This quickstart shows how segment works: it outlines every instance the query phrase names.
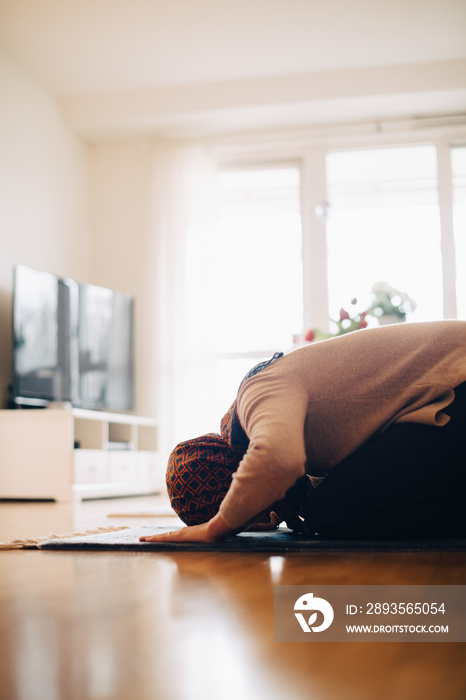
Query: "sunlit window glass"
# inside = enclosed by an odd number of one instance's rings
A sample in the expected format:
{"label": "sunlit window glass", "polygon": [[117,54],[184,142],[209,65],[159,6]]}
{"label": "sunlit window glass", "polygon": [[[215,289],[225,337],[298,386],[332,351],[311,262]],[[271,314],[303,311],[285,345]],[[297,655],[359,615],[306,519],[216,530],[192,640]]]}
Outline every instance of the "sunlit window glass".
{"label": "sunlit window glass", "polygon": [[340,308],[356,297],[361,310],[368,306],[372,297],[371,290],[376,282],[385,282],[411,297],[417,304],[416,310],[408,316],[409,320],[433,320],[442,318],[443,306],[440,225],[437,188],[436,155],[434,145],[417,146],[330,152],[326,160],[329,212],[327,231],[329,295],[330,317],[336,317]]}
{"label": "sunlit window glass", "polygon": [[454,235],[455,239],[456,267],[457,277],[456,282],[458,318],[466,319],[466,146],[452,149],[453,198]]}
{"label": "sunlit window glass", "polygon": [[210,298],[210,317],[215,320],[216,335],[213,340],[217,357],[216,380],[219,405],[225,407],[225,397],[234,397],[239,380],[250,367],[277,351],[290,349],[293,335],[301,330],[303,309],[302,290],[302,240],[300,206],[300,174],[298,166],[285,166],[221,171],[217,177],[217,201],[216,224],[210,247],[208,268],[211,279],[211,289],[216,291]]}

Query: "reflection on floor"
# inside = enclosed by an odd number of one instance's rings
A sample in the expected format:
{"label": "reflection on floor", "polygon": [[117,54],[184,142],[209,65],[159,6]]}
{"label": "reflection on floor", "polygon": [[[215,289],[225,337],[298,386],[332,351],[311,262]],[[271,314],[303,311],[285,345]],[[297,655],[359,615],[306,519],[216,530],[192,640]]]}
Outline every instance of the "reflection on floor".
{"label": "reflection on floor", "polygon": [[[352,584],[466,584],[466,556],[460,553],[297,553],[284,556],[215,553],[42,552],[32,551],[0,551],[0,627],[1,633],[0,678],[1,696],[8,700],[206,700],[334,700],[459,700],[466,697],[466,677],[463,645],[447,643],[345,643],[323,644],[275,643],[273,637],[273,585]],[[164,514],[168,502],[162,496],[65,504],[0,503],[0,540],[114,525],[179,524],[178,518]]]}

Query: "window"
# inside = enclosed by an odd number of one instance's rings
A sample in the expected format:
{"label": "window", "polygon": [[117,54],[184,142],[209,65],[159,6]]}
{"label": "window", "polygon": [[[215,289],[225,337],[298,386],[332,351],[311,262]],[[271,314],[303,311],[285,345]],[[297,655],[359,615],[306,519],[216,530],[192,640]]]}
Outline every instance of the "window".
{"label": "window", "polygon": [[436,150],[432,144],[406,147],[391,147],[329,153],[326,161],[329,210],[327,229],[329,305],[331,317],[338,317],[339,308],[346,306],[352,298],[357,297],[361,311],[370,303],[372,286],[379,281],[387,282],[397,289],[408,294],[418,305],[410,320],[431,320],[441,318],[443,311],[441,240],[437,187]]}
{"label": "window", "polygon": [[458,317],[466,320],[466,146],[453,148],[451,152],[453,184],[453,211],[454,231],[456,262],[456,285]]}
{"label": "window", "polygon": [[[391,135],[389,144],[358,146],[341,138],[325,146],[295,146],[290,157],[283,146],[276,152],[295,159],[272,164],[261,162],[263,143],[255,162],[248,148],[248,162],[241,163],[241,150],[233,152],[237,167],[220,166],[215,175],[215,214],[188,238],[186,285],[188,304],[186,332],[191,339],[190,319],[194,319],[196,336],[179,373],[184,395],[196,397],[196,411],[189,405],[184,413],[183,434],[189,435],[218,430],[220,419],[234,398],[241,379],[250,368],[278,351],[289,351],[293,345],[293,337],[313,326],[327,323],[356,297],[359,304],[352,310],[361,311],[370,304],[373,284],[383,280],[408,295],[418,304],[409,321],[435,320],[454,313],[455,295],[459,318],[466,318],[466,145],[451,149],[444,137],[434,140],[402,145]],[[457,272],[456,288],[452,280],[455,263]]]}
{"label": "window", "polygon": [[216,359],[216,415],[221,416],[235,396],[238,385],[245,373],[256,363],[271,356],[275,351],[291,349],[293,335],[301,331],[303,310],[300,197],[300,173],[297,165],[221,170],[216,177],[217,202],[216,221],[209,250],[210,258],[204,269],[209,270],[210,300],[209,316],[215,324],[214,348]]}

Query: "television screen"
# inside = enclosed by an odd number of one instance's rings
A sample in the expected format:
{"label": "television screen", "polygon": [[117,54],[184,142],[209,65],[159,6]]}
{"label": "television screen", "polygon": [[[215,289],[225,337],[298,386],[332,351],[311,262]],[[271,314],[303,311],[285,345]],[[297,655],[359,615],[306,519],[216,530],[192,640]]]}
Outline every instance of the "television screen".
{"label": "television screen", "polygon": [[94,285],[81,285],[70,279],[61,279],[53,274],[18,265],[15,269],[13,311],[13,405],[43,407],[52,402],[68,402],[77,407],[113,410],[132,410],[134,406],[134,364],[133,341],[134,303],[130,296]]}
{"label": "television screen", "polygon": [[79,384],[77,405],[88,408],[111,408],[115,410],[131,410],[134,406],[133,347],[133,299],[127,295],[94,285],[81,285],[79,297]]}
{"label": "television screen", "polygon": [[20,265],[15,268],[13,314],[13,335],[14,353],[13,391],[16,404],[20,404],[41,406],[51,401],[72,402],[73,385],[71,359],[73,341],[76,339],[76,316],[73,320],[72,308],[78,294],[78,285],[71,280],[62,280],[52,274]]}

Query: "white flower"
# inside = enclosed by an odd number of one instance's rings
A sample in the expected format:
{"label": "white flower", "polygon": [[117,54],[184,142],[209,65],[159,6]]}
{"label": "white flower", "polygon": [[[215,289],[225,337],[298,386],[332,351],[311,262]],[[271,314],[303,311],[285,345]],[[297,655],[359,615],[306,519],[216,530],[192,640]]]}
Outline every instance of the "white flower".
{"label": "white flower", "polygon": [[379,281],[373,285],[372,292],[375,297],[369,310],[374,312],[378,316],[394,313],[401,317],[405,317],[407,313],[414,311],[416,307],[416,302],[407,294],[393,287],[388,283],[384,281]]}

